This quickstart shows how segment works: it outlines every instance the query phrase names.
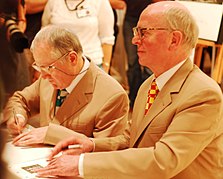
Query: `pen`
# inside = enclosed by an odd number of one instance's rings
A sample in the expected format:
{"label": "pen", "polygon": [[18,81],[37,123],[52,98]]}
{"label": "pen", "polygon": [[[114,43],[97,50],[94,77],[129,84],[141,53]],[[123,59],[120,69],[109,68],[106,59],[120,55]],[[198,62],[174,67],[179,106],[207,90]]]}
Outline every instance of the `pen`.
{"label": "pen", "polygon": [[79,144],[73,144],[75,145],[70,145],[69,144],[68,149],[79,149],[83,147],[84,146]]}
{"label": "pen", "polygon": [[21,133],[19,125],[19,121],[15,111],[15,109],[13,109],[13,113],[15,121],[16,124],[19,132],[20,135]]}

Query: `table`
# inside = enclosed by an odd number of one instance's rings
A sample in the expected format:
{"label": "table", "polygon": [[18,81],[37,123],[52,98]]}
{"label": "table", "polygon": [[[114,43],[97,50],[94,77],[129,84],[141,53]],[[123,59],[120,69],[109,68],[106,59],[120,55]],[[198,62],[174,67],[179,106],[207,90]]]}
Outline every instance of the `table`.
{"label": "table", "polygon": [[[46,158],[48,157],[52,149],[52,146],[46,145],[37,145],[30,147],[17,147],[12,144],[12,142],[7,142],[5,145],[2,156],[3,160],[8,164],[8,167],[10,171],[18,176],[23,179],[35,179],[35,173],[33,173],[29,170],[35,167],[46,166],[47,164]],[[62,179],[81,179],[78,177],[57,177],[55,178]]]}
{"label": "table", "polygon": [[5,145],[2,156],[4,162],[5,161],[8,165],[8,167],[11,172],[24,179],[35,178],[35,174],[31,172],[27,172],[30,170],[27,170],[33,167],[31,166],[43,166],[43,167],[47,165],[46,159],[48,155],[49,155],[52,148],[52,147],[47,146],[43,146],[27,147],[17,147],[12,144],[12,142],[9,142],[5,144]]}

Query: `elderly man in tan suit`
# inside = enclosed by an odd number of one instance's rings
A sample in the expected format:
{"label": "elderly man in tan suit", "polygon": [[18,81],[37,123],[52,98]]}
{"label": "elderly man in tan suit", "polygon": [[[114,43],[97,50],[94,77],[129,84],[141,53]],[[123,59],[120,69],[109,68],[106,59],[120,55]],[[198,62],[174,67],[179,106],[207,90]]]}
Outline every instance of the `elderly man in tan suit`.
{"label": "elderly man in tan suit", "polygon": [[[31,48],[35,60],[33,67],[41,72],[41,77],[35,82],[21,91],[18,91],[10,98],[4,111],[4,118],[7,122],[7,126],[10,132],[15,135],[20,134],[14,139],[13,144],[21,146],[42,143],[53,144],[70,135],[74,131],[82,133],[89,137],[95,138],[104,137],[110,137],[118,135],[122,133],[125,127],[127,121],[128,107],[129,103],[127,94],[118,82],[98,67],[90,60],[82,54],[82,48],[79,41],[76,36],[67,30],[56,26],[50,26],[40,30],[34,39]],[[40,128],[36,128],[30,131],[21,133],[23,129],[30,117],[36,114],[40,114]],[[55,99],[58,97],[64,100],[61,106],[57,106],[60,102]],[[63,96],[58,96],[58,93],[68,93],[66,98]]]}
{"label": "elderly man in tan suit", "polygon": [[[198,36],[198,28],[194,20],[187,9],[177,1],[163,1],[148,6],[142,13],[138,22],[137,27],[133,29],[134,33],[133,43],[137,45],[140,64],[149,67],[155,74],[147,79],[141,86],[137,96],[133,111],[132,120],[130,131],[130,148],[122,151],[87,153],[87,148],[89,152],[93,150],[93,143],[87,138],[82,135],[75,134],[73,137],[65,140],[56,145],[50,158],[52,160],[48,166],[38,171],[38,176],[58,175],[65,176],[75,176],[80,175],[87,179],[91,179],[95,178],[100,179],[167,179],[171,178],[178,179],[223,179],[223,99],[221,90],[215,81],[202,72],[189,58],[191,50],[195,47]],[[107,139],[107,144],[104,138],[101,143],[99,139],[95,141],[95,149],[117,149],[125,139],[128,140],[128,131],[126,131],[123,136]],[[66,146],[76,143],[83,144],[85,153],[80,155],[67,155],[69,150],[63,155],[57,158],[51,158]],[[151,85],[154,90],[149,90]],[[150,95],[147,98],[148,90]],[[117,144],[116,148],[113,143]]]}

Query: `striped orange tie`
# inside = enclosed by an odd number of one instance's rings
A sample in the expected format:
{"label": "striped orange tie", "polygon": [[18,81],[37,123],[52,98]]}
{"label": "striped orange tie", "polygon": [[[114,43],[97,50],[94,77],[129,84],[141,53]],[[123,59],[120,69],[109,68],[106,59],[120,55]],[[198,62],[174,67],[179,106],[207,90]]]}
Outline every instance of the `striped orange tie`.
{"label": "striped orange tie", "polygon": [[148,90],[148,95],[145,111],[145,115],[146,115],[148,111],[155,99],[159,92],[158,86],[157,85],[155,81],[155,79],[154,79],[151,84],[151,87],[149,91]]}

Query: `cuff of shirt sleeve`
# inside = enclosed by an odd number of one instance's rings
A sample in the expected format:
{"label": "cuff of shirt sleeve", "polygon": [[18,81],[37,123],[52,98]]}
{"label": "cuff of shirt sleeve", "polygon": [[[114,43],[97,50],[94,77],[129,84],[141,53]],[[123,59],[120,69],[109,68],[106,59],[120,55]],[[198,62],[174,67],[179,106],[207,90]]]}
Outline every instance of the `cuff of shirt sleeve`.
{"label": "cuff of shirt sleeve", "polygon": [[82,153],[79,158],[78,167],[79,176],[83,178],[84,176],[83,166],[84,158],[84,154]]}

